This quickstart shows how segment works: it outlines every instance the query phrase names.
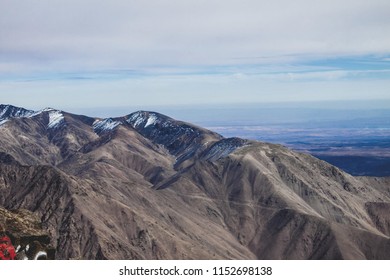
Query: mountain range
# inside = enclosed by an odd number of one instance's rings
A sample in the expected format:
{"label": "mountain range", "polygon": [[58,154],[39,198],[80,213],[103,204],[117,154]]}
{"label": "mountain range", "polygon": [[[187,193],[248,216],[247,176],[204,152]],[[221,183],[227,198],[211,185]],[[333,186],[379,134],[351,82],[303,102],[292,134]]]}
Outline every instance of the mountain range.
{"label": "mountain range", "polygon": [[225,138],[215,132],[154,112],[140,111],[121,117],[104,119],[73,114],[50,108],[34,111],[8,105],[0,105],[0,206],[10,211],[25,209],[34,213],[50,236],[58,259],[390,259],[390,177],[354,177],[323,161],[306,154],[298,153],[280,145],[236,138]]}

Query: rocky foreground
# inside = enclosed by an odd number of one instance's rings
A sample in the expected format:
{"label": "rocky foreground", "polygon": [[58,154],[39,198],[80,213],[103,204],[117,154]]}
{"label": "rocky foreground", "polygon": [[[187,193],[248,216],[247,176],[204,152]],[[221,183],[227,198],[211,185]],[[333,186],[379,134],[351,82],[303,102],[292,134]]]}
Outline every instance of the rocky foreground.
{"label": "rocky foreground", "polygon": [[0,207],[0,259],[7,260],[11,260],[15,259],[22,260],[30,260],[55,259],[55,249],[50,245],[51,241],[50,237],[46,231],[42,229],[42,225],[38,216],[27,210],[20,209],[15,211],[9,211]]}

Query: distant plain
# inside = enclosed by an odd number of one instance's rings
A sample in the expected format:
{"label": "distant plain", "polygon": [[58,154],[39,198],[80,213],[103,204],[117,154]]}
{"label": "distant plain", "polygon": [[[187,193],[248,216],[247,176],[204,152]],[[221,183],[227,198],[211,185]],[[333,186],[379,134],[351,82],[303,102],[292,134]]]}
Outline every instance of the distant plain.
{"label": "distant plain", "polygon": [[361,101],[351,103],[335,102],[292,104],[276,104],[221,106],[213,109],[199,106],[186,112],[174,109],[172,113],[216,132],[226,137],[237,137],[274,143],[281,144],[297,151],[311,154],[334,165],[355,176],[390,176],[390,110],[385,107],[389,104],[383,104],[382,108],[376,104]]}

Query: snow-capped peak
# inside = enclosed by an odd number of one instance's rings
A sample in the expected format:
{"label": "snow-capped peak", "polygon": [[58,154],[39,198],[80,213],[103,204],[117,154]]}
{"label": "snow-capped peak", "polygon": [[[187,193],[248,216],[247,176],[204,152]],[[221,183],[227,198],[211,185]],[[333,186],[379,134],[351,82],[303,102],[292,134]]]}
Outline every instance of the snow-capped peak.
{"label": "snow-capped peak", "polygon": [[28,116],[26,117],[32,117],[37,116],[45,112],[47,112],[49,116],[49,121],[47,125],[47,128],[51,128],[51,129],[59,127],[59,126],[65,122],[65,119],[63,114],[62,111],[57,110],[48,107],[43,109],[32,113]]}
{"label": "snow-capped peak", "polygon": [[15,107],[11,105],[0,105],[0,120],[3,120],[11,118],[16,118],[27,117],[31,115],[34,111],[24,109],[24,108]]}
{"label": "snow-capped peak", "polygon": [[45,112],[50,112],[54,111],[61,112],[52,108],[46,107],[48,108],[45,108],[41,110],[33,112],[28,116],[26,117],[33,117],[41,114]]}
{"label": "snow-capped peak", "polygon": [[125,121],[134,127],[135,128],[137,128],[141,126],[144,128],[151,126],[153,126],[159,123],[162,123],[163,121],[156,113],[152,112],[146,112],[140,111],[132,114],[131,113],[130,117]]}
{"label": "snow-capped peak", "polygon": [[127,122],[133,126],[133,127],[137,127],[145,121],[145,117],[143,113],[141,112],[135,112],[137,113],[133,113],[127,120]]}
{"label": "snow-capped peak", "polygon": [[168,133],[171,135],[194,135],[194,136],[198,135],[198,131],[192,126],[184,123],[178,122],[166,116],[153,112],[142,111],[138,111],[130,115],[126,120],[127,123],[131,125],[135,129],[139,131],[145,129],[152,133],[156,136],[158,134],[164,134]]}
{"label": "snow-capped peak", "polygon": [[56,110],[50,107],[47,107],[43,109],[39,112],[45,112],[56,111]]}
{"label": "snow-capped peak", "polygon": [[23,108],[15,107],[11,105],[0,105],[0,126],[7,122],[8,120],[18,118],[31,118],[39,115],[45,112],[49,113],[49,120],[46,128],[55,128],[62,124],[65,120],[62,112],[58,110],[51,108],[46,108],[42,110],[37,111],[27,110]]}
{"label": "snow-capped peak", "polygon": [[93,128],[96,133],[100,133],[106,131],[110,131],[117,127],[118,125],[122,124],[122,122],[113,120],[114,119],[109,118],[108,119],[100,120],[96,120],[93,124]]}
{"label": "snow-capped peak", "polygon": [[18,118],[27,117],[31,115],[34,111],[27,110],[23,108],[15,107],[11,105],[0,105],[0,126],[4,124],[10,119],[14,118]]}

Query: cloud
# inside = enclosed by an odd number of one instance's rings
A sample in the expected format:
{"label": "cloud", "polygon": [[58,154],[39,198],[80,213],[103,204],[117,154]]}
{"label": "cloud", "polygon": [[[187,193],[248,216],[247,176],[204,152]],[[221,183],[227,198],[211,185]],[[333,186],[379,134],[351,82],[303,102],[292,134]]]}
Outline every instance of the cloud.
{"label": "cloud", "polygon": [[333,0],[323,1],[301,0],[294,1],[220,0],[154,0],[147,1],[125,0],[100,1],[92,0],[44,0],[36,1],[2,0],[0,6],[0,98],[3,102],[19,104],[36,109],[49,106],[61,108],[65,106],[114,106],[119,105],[212,103],[225,102],[265,102],[334,99],[388,98],[389,78],[388,58],[390,51],[390,2],[386,0]]}
{"label": "cloud", "polygon": [[160,66],[217,65],[229,65],[267,62],[271,56],[284,60],[291,54],[298,56],[315,55],[340,55],[386,53],[390,52],[390,2],[385,0],[361,1],[303,1],[261,1],[255,0],[233,1],[206,1],[202,0],[180,1],[165,0],[153,1],[130,1],[120,0],[108,1],[76,0],[62,1],[58,0],[26,1],[2,0],[0,6],[3,12],[0,21],[0,63],[12,62],[20,65],[20,69],[77,69],[136,68]]}

